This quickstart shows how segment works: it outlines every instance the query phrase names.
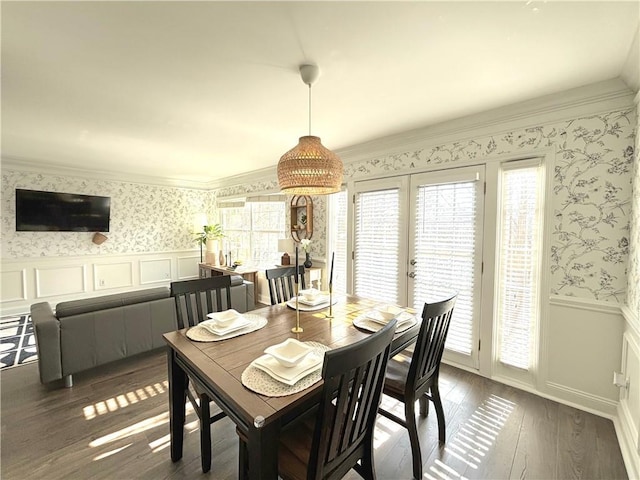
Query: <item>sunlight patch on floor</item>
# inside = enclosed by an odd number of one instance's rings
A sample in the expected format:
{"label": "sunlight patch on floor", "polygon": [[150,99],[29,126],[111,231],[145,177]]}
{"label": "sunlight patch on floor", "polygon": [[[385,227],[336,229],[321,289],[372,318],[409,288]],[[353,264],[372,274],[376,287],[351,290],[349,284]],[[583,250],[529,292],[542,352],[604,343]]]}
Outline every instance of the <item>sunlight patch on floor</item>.
{"label": "sunlight patch on floor", "polygon": [[[169,423],[169,413],[168,411],[161,414],[154,416],[112,433],[100,437],[90,442],[88,447],[95,448],[100,447],[140,434]],[[153,452],[166,448],[170,442],[170,436],[166,435],[155,441],[148,443]],[[187,434],[192,432],[198,429],[199,423],[197,419],[191,422],[185,423],[185,429]],[[93,460],[97,460],[118,452],[126,447],[114,450],[108,454],[102,454]],[[186,406],[186,416],[194,413],[193,408],[189,402]]]}
{"label": "sunlight patch on floor", "polygon": [[98,461],[118,453],[133,445],[133,443],[129,443],[129,444],[101,454],[93,458],[92,461]]}
{"label": "sunlight patch on floor", "polygon": [[[376,427],[374,430],[374,449],[377,449],[387,441],[390,437],[403,428],[403,427],[389,419],[379,414],[376,420]],[[403,418],[404,412],[404,408],[402,403],[396,400],[383,395],[380,405],[384,409],[397,415]]]}
{"label": "sunlight patch on floor", "polygon": [[168,390],[168,380],[150,385],[101,401],[95,403],[84,407],[83,412],[86,420],[90,420],[102,415],[109,413],[155,396],[160,395],[167,394]]}
{"label": "sunlight patch on floor", "polygon": [[[477,470],[485,456],[490,450],[497,439],[510,414],[517,407],[515,403],[492,394],[477,407],[465,424],[461,425],[454,438],[445,444],[444,451],[446,456],[445,460],[449,465],[440,459],[436,459],[423,476],[429,480],[461,480],[467,478],[462,475],[469,468]],[[458,463],[460,472],[450,465]]]}

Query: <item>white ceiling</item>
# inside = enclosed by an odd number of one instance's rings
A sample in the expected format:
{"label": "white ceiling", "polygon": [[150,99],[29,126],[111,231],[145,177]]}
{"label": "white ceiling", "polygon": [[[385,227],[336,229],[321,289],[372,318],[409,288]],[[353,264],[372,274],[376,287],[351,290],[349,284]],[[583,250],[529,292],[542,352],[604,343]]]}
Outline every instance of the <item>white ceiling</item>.
{"label": "white ceiling", "polygon": [[630,65],[629,53],[640,16],[638,2],[524,2],[2,2],[2,157],[12,161],[203,182],[276,165],[280,156],[295,145],[299,136],[308,134],[308,90],[299,77],[298,66],[306,62],[318,64],[322,73],[312,90],[312,132],[334,151],[386,136],[583,85],[618,77]]}

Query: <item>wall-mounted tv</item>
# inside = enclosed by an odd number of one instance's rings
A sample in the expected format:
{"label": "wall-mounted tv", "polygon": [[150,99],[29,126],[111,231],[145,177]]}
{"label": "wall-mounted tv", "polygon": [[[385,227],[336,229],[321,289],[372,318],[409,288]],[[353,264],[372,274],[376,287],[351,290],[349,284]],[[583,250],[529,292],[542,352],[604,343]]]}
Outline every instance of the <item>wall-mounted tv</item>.
{"label": "wall-mounted tv", "polygon": [[108,232],[110,216],[110,197],[96,196],[21,189],[16,189],[16,231],[43,231]]}

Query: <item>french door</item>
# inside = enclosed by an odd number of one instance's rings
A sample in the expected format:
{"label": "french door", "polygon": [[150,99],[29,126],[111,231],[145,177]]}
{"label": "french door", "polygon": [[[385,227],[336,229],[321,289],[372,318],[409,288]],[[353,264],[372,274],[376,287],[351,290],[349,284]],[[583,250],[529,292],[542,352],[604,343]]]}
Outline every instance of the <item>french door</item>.
{"label": "french door", "polygon": [[421,312],[425,303],[447,298],[453,294],[458,296],[446,345],[445,358],[456,363],[477,369],[479,345],[482,260],[482,220],[484,216],[484,165],[360,182],[354,184],[353,279],[353,290],[355,294],[387,302],[410,306]]}

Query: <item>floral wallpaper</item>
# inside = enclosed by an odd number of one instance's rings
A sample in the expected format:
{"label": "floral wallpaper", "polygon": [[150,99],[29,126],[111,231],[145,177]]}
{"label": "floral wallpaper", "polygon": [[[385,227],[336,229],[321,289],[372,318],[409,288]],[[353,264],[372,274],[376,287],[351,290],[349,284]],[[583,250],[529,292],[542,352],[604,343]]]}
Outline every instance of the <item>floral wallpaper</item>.
{"label": "floral wallpaper", "polygon": [[628,273],[628,297],[627,302],[630,309],[636,316],[636,320],[640,320],[640,105],[636,105],[636,121],[635,144],[635,159],[633,179],[632,212],[631,223],[630,246],[630,255]]}
{"label": "floral wallpaper", "polygon": [[[157,252],[194,249],[195,245],[191,232],[195,214],[202,212],[214,214],[214,193],[200,190],[138,184],[104,180],[90,180],[65,176],[49,175],[2,169],[2,258],[17,258],[47,256],[62,256],[96,254],[127,254],[139,252]],[[106,235],[109,240],[99,246],[91,242],[92,232],[15,232],[15,192],[16,188],[98,195],[111,197],[110,231]]]}
{"label": "floral wallpaper", "polygon": [[[489,157],[529,154],[537,149],[556,149],[553,189],[549,196],[553,203],[554,221],[551,227],[551,294],[571,296],[622,303],[626,301],[631,229],[632,170],[634,161],[634,129],[637,121],[635,108],[584,117],[552,124],[535,126],[479,138],[432,146],[351,163],[345,162],[345,181],[361,179],[374,175],[423,169],[430,166],[455,167],[457,162],[479,160]],[[273,181],[254,185],[240,185],[218,191],[221,196],[232,196],[268,188],[277,189],[277,183]],[[314,240],[319,240],[320,231],[324,237],[325,220],[318,219],[314,232]],[[638,266],[636,257],[631,266],[633,281],[638,285]],[[637,309],[638,295],[636,290],[632,294]],[[314,197],[314,214],[316,206],[322,197]],[[635,249],[639,244],[636,231]]]}
{"label": "floral wallpaper", "polygon": [[[632,197],[632,182],[636,192],[640,191],[640,182],[637,164],[636,109],[631,108],[544,125],[540,125],[444,144],[426,144],[422,148],[350,163],[345,158],[345,181],[363,179],[369,176],[397,172],[409,173],[433,166],[455,167],[457,163],[490,158],[529,155],[539,149],[556,150],[551,198],[554,216],[551,232],[551,293],[619,303],[627,302],[636,313],[640,304],[638,252],[640,241],[640,201],[637,194]],[[190,232],[193,214],[203,211],[215,215],[215,199],[278,190],[276,176],[258,182],[221,188],[214,192],[119,182],[42,175],[17,171],[2,171],[2,253],[4,258],[75,255],[80,254],[149,252],[193,248]],[[112,214],[109,241],[100,246],[90,243],[91,234],[14,232],[14,191],[16,187],[112,196]],[[326,253],[326,198],[314,195],[314,232],[312,242],[312,256],[322,258]]]}

